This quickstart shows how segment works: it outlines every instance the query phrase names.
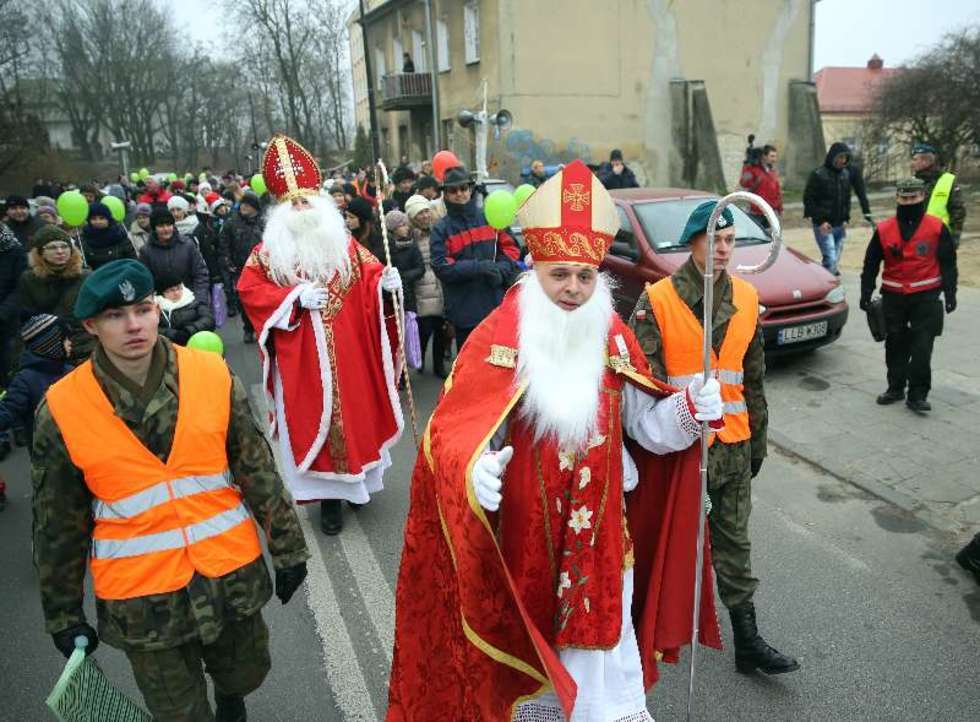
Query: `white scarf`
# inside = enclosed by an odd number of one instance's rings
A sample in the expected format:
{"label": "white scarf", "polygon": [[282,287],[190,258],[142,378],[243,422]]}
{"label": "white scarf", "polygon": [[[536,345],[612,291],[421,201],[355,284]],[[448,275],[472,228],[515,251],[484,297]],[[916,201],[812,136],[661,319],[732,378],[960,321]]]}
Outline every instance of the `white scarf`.
{"label": "white scarf", "polygon": [[169,325],[172,312],[186,307],[194,303],[196,300],[195,294],[188,288],[184,285],[181,296],[178,300],[173,301],[159,294],[155,298],[156,302]]}

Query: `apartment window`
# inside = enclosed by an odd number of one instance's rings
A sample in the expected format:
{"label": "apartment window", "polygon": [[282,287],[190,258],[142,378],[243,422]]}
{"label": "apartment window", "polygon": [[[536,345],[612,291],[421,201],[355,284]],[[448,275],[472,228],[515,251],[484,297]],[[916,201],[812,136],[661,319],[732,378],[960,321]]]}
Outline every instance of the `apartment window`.
{"label": "apartment window", "polygon": [[439,72],[446,72],[450,70],[449,41],[449,36],[447,23],[442,19],[436,21],[437,49],[437,68]]}
{"label": "apartment window", "polygon": [[479,31],[479,12],[477,2],[469,2],[464,7],[464,28],[465,50],[465,60],[466,64],[471,64],[479,62],[480,58]]}
{"label": "apartment window", "polygon": [[379,89],[383,87],[383,78],[386,74],[386,68],[385,55],[382,49],[378,48],[375,48],[375,59],[376,81],[376,87]]}
{"label": "apartment window", "polygon": [[393,50],[394,58],[393,60],[396,72],[401,72],[404,61],[404,51],[401,39],[396,37],[393,41]]}
{"label": "apartment window", "polygon": [[428,54],[424,42],[423,37],[421,33],[413,30],[411,34],[412,39],[413,59],[417,72],[423,73],[428,71]]}

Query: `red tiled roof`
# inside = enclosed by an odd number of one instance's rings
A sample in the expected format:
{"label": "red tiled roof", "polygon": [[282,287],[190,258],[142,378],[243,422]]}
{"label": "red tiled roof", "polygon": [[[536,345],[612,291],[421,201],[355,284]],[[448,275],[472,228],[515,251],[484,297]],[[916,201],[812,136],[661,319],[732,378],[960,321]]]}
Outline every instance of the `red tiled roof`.
{"label": "red tiled roof", "polygon": [[820,111],[831,113],[862,113],[870,111],[877,86],[884,80],[903,71],[899,68],[870,69],[865,67],[824,67],[814,75]]}

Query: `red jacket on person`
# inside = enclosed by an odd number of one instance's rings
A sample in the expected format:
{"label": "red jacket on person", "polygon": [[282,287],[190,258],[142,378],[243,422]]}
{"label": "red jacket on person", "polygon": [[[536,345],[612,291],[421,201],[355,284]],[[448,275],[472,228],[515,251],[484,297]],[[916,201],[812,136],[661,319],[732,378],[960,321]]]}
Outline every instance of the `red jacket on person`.
{"label": "red jacket on person", "polygon": [[138,198],[138,203],[145,203],[149,204],[155,208],[165,208],[168,201],[172,198],[172,194],[168,190],[161,188],[154,194],[148,191],[141,194]]}
{"label": "red jacket on person", "polygon": [[[777,169],[768,167],[763,164],[744,164],[740,181],[741,188],[760,196],[772,207],[777,214],[782,215],[783,210],[781,186]],[[751,208],[751,212],[758,215],[762,215],[761,209],[754,205]]]}

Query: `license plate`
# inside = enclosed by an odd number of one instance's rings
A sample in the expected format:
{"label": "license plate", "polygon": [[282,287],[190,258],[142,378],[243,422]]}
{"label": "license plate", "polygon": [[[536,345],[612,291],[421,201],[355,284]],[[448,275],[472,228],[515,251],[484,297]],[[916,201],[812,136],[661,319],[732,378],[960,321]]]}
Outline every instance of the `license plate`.
{"label": "license plate", "polygon": [[828,330],[828,321],[822,321],[815,323],[799,326],[783,328],[778,331],[777,342],[780,345],[797,343],[825,336]]}

